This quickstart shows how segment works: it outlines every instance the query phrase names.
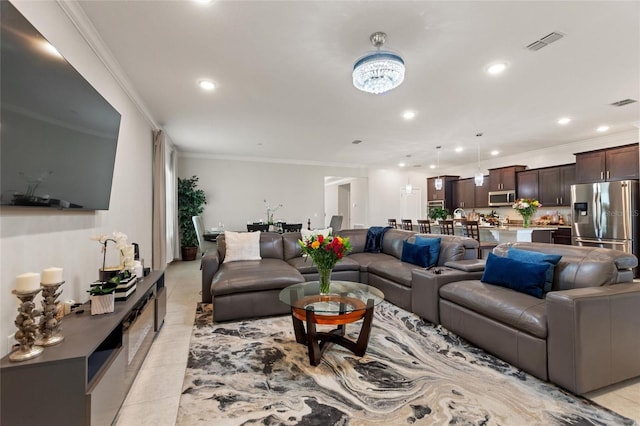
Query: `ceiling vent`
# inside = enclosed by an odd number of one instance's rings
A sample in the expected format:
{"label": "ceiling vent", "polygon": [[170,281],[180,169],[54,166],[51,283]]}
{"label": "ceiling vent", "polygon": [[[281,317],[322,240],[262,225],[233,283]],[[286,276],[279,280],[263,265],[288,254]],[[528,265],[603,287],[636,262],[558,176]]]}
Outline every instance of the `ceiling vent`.
{"label": "ceiling vent", "polygon": [[629,99],[624,99],[610,104],[610,105],[618,107],[624,106],[629,104],[637,102],[638,101],[633,99],[627,98]]}
{"label": "ceiling vent", "polygon": [[533,51],[537,51],[560,39],[564,37],[564,34],[557,32],[553,32],[541,38],[526,46],[527,49]]}

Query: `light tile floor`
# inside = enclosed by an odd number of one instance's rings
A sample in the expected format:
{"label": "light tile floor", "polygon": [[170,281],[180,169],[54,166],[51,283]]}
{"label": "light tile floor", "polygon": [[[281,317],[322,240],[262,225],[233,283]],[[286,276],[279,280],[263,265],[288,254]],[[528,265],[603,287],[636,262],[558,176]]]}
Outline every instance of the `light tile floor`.
{"label": "light tile floor", "polygon": [[[168,266],[165,273],[165,283],[168,292],[167,313],[164,325],[153,344],[145,361],[122,406],[115,422],[115,426],[170,426],[175,425],[182,386],[187,361],[189,345],[196,305],[200,300],[201,277],[199,267],[200,261],[186,262],[176,261]],[[640,377],[585,395],[597,403],[625,416],[632,418],[640,423]]]}

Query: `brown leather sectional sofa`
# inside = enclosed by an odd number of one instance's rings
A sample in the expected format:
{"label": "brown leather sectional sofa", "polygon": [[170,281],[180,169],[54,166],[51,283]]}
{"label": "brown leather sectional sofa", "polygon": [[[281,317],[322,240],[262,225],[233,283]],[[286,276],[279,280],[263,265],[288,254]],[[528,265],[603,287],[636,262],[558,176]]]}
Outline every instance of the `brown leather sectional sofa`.
{"label": "brown leather sectional sofa", "polygon": [[640,283],[633,283],[633,268],[639,264],[635,256],[608,249],[536,243],[505,243],[496,247],[492,253],[505,257],[510,247],[562,256],[555,269],[552,290],[542,299],[502,287],[484,283],[477,279],[469,279],[459,270],[447,269],[439,276],[427,272],[418,292],[413,297],[427,299],[415,312],[435,324],[441,324],[449,330],[515,366],[543,380],[553,382],[577,394],[581,394],[640,375]]}
{"label": "brown leather sectional sofa", "polygon": [[[477,241],[467,238],[435,234],[426,236],[442,238],[438,273],[401,261],[402,241],[413,241],[416,233],[392,229],[385,234],[381,253],[364,252],[367,229],[342,230],[339,235],[350,238],[354,250],[336,266],[331,278],[367,283],[382,290],[387,300],[434,323],[439,324],[487,351],[543,380],[553,382],[577,394],[581,394],[640,375],[640,283],[633,283],[634,270],[638,263],[636,256],[606,249],[535,243],[508,243],[497,246],[493,251],[495,255],[506,256],[509,247],[562,256],[555,269],[552,291],[542,299],[502,287],[481,282],[484,260],[476,260]],[[299,233],[280,234],[262,233],[260,243],[262,260],[224,263],[225,244],[223,235],[218,240],[218,251],[202,257],[202,301],[214,303],[214,320],[219,321],[289,313],[289,308],[278,300],[279,291],[290,284],[317,279],[317,272],[310,259],[303,258],[298,245]]]}
{"label": "brown leather sectional sofa", "polygon": [[[298,241],[302,237],[299,232],[281,234],[265,232],[260,235],[261,260],[240,261],[223,263],[226,249],[224,234],[217,238],[218,250],[205,255],[202,260],[202,302],[213,302],[214,321],[221,321],[289,313],[290,307],[279,301],[278,294],[282,289],[294,283],[317,280],[318,274],[310,259],[303,257]],[[335,265],[331,279],[367,283],[382,290],[387,300],[411,312],[411,297],[413,274],[425,268],[401,261],[403,242],[415,239],[416,232],[391,229],[385,233],[380,253],[364,252],[368,229],[342,230],[336,234],[350,239],[352,252]],[[441,238],[439,265],[455,260],[474,259],[477,255],[477,242],[473,239],[455,236],[420,234],[424,236]]]}

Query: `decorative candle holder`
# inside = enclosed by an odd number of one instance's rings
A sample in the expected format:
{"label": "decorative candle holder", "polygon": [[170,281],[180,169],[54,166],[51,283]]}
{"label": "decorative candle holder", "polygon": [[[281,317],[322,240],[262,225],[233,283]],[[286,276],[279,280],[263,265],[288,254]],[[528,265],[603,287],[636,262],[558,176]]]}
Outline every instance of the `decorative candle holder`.
{"label": "decorative candle holder", "polygon": [[38,327],[35,321],[35,317],[40,316],[41,312],[35,309],[35,304],[33,300],[37,294],[42,290],[40,289],[28,292],[18,292],[15,290],[11,291],[22,302],[18,309],[18,314],[15,321],[18,330],[15,334],[15,339],[20,343],[20,347],[9,355],[10,361],[24,361],[39,356],[43,351],[42,346],[34,346],[36,338],[36,332]]}
{"label": "decorative candle holder", "polygon": [[42,301],[43,312],[39,323],[40,337],[36,340],[36,344],[40,346],[51,346],[59,343],[63,341],[64,337],[61,333],[61,329],[60,324],[56,317],[58,308],[58,298],[63,291],[57,292],[58,288],[66,281],[48,284],[41,283],[43,300]]}

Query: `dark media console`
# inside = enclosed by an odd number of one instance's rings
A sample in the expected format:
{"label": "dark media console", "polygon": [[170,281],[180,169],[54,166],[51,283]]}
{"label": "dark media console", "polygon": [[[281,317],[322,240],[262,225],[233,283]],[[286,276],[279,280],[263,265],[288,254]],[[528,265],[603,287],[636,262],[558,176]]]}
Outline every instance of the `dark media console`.
{"label": "dark media console", "polygon": [[114,313],[91,316],[89,303],[79,307],[77,312],[64,317],[61,323],[64,341],[56,346],[47,347],[41,356],[24,362],[11,362],[8,355],[2,358],[0,374],[1,395],[0,424],[15,425],[57,424],[62,425],[104,425],[112,423],[156,335],[164,322],[167,295],[162,271],[153,271],[138,282],[136,291],[128,300],[116,303]]}

